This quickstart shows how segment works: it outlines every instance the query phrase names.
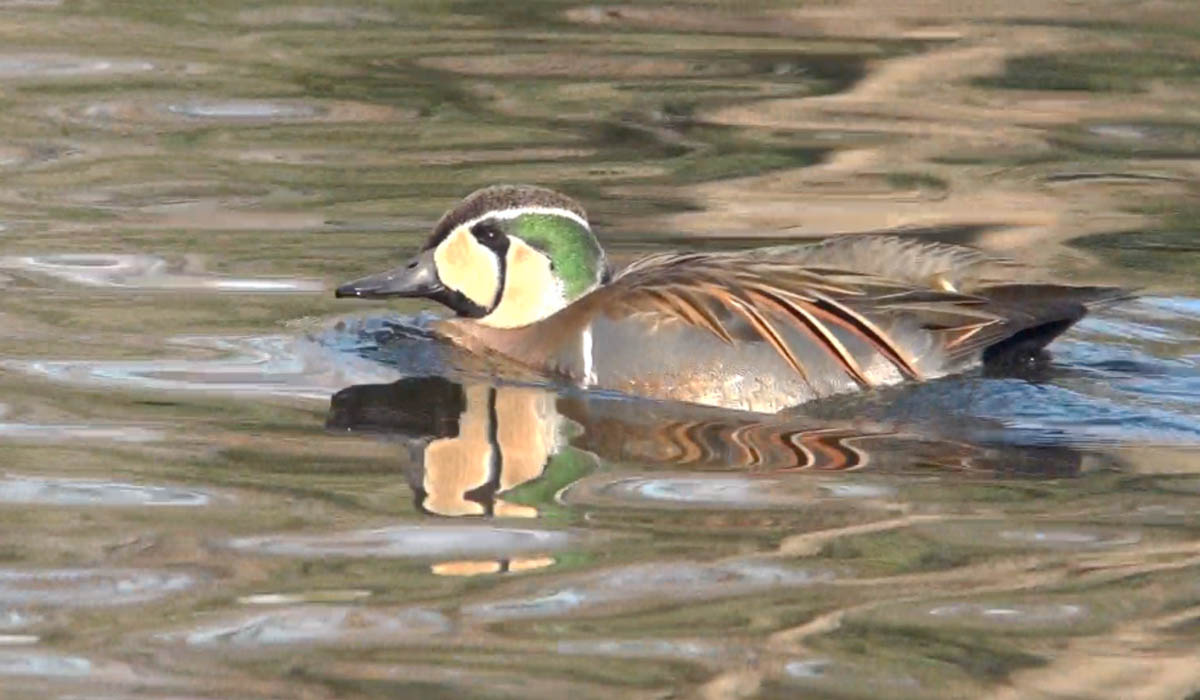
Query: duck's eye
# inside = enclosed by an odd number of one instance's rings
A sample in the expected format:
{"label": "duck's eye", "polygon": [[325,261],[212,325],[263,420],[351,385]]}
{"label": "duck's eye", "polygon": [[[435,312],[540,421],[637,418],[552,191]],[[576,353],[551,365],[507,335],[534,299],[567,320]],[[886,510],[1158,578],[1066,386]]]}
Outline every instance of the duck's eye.
{"label": "duck's eye", "polygon": [[506,244],[507,238],[504,232],[500,230],[495,222],[491,221],[482,221],[475,224],[471,229],[472,234],[478,241],[484,245],[494,249],[502,247]]}

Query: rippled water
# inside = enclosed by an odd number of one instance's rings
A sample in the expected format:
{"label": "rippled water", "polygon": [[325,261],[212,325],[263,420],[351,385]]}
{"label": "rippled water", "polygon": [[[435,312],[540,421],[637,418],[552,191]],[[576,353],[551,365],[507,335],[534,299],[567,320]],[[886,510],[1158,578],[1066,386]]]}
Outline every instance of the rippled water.
{"label": "rippled water", "polygon": [[[1200,23],[1193,2],[879,2],[591,5],[567,2],[279,4],[0,0],[0,616],[0,697],[242,697],[1185,697],[1199,692],[1200,304],[1197,179],[1200,168]],[[446,207],[477,186],[516,180],[555,186],[583,200],[614,260],[669,248],[718,249],[875,230],[976,245],[1073,281],[1139,287],[1142,297],[1087,318],[1055,344],[1053,361],[1016,376],[971,375],[814,403],[779,415],[746,414],[498,382],[429,339],[430,307],[333,300],[333,285],[404,258]]]}

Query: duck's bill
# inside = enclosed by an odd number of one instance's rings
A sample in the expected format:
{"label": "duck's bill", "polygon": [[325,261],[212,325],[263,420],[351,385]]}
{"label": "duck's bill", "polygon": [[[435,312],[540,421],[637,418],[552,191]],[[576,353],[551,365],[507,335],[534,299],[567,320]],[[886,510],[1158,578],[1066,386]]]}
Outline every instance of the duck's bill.
{"label": "duck's bill", "polygon": [[431,297],[445,290],[438,277],[432,249],[418,255],[405,265],[383,272],[361,278],[339,286],[334,293],[337,298],[351,297],[356,298],[373,299],[393,297]]}

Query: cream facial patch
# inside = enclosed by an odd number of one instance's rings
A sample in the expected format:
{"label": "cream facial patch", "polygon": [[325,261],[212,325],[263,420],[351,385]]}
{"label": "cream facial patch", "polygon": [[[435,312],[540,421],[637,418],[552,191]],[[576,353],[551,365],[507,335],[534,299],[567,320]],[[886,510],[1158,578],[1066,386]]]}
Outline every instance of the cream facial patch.
{"label": "cream facial patch", "polygon": [[492,312],[479,321],[492,327],[509,328],[527,325],[553,314],[566,304],[561,284],[552,271],[550,258],[518,238],[511,236],[506,258],[505,286],[498,304]]}
{"label": "cream facial patch", "polygon": [[467,227],[460,226],[436,247],[434,257],[439,279],[447,287],[461,293],[480,307],[491,308],[496,298],[500,276],[499,261],[495,253],[477,241]]}

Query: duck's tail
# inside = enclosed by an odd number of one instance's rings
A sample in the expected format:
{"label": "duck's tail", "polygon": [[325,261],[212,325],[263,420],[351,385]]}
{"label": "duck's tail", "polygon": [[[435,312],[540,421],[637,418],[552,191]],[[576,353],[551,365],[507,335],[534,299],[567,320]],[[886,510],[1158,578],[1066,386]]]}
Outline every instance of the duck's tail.
{"label": "duck's tail", "polygon": [[987,300],[986,308],[1005,320],[986,340],[982,347],[982,357],[985,365],[1003,365],[1022,361],[1037,354],[1047,345],[1094,309],[1103,307],[1134,298],[1136,294],[1132,290],[1109,286],[1072,286],[1052,284],[1021,284],[994,285],[979,289],[974,292]]}

